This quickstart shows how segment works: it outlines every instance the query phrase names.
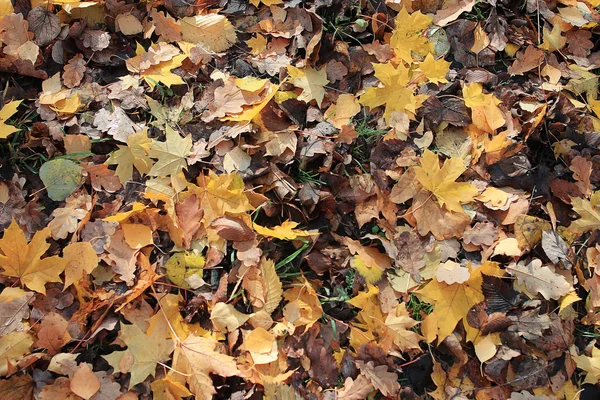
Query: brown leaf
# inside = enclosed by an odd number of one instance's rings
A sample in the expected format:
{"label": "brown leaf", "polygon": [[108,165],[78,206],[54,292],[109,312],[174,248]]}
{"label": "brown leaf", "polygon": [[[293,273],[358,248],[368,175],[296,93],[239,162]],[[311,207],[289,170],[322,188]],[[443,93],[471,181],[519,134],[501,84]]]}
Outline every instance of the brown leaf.
{"label": "brown leaf", "polygon": [[218,235],[222,237],[223,239],[231,241],[244,241],[253,240],[256,236],[252,229],[248,227],[248,226],[242,219],[233,217],[220,217],[213,221],[210,226],[216,230]]}
{"label": "brown leaf", "polygon": [[89,399],[99,391],[101,386],[100,382],[98,378],[87,363],[81,363],[78,367],[71,379],[70,388],[72,392],[85,399]]}
{"label": "brown leaf", "polygon": [[83,58],[82,54],[77,54],[70,60],[68,64],[64,66],[63,81],[65,85],[69,88],[74,88],[80,84],[85,74],[86,70],[86,63]]}
{"label": "brown leaf", "polygon": [[567,40],[568,44],[567,50],[574,56],[583,58],[588,57],[594,44],[590,39],[592,35],[590,31],[580,29],[576,30],[574,29],[566,33]]}
{"label": "brown leaf", "polygon": [[32,378],[27,374],[25,375],[13,375],[9,380],[0,380],[0,398],[14,400],[29,400],[33,399],[33,392],[35,384]]}
{"label": "brown leaf", "polygon": [[522,75],[526,72],[538,67],[545,54],[544,51],[538,49],[532,45],[529,45],[525,50],[518,53],[517,58],[514,62],[512,66],[508,68],[508,72],[513,75]]}
{"label": "brown leaf", "polygon": [[592,193],[592,186],[590,180],[592,172],[592,162],[587,160],[583,156],[578,156],[573,159],[569,168],[573,173],[573,177],[577,182],[575,183],[580,192],[586,197],[589,197]]}
{"label": "brown leaf", "polygon": [[205,212],[200,207],[200,201],[196,195],[193,195],[186,198],[181,202],[175,203],[175,209],[179,227],[183,232],[183,242],[186,249],[190,245],[194,235],[200,227],[201,220]]}
{"label": "brown leaf", "polygon": [[63,346],[67,344],[71,339],[71,335],[67,332],[68,322],[57,313],[48,313],[40,325],[40,329],[37,334],[38,340],[35,345],[38,347],[46,348],[48,350],[48,354],[53,355],[58,354]]}
{"label": "brown leaf", "polygon": [[356,362],[361,372],[371,383],[378,390],[385,396],[395,396],[400,389],[400,384],[397,382],[398,378],[397,374],[393,372],[388,372],[388,367],[385,365],[380,365],[375,368],[373,361],[366,363],[360,360]]}
{"label": "brown leaf", "polygon": [[39,6],[30,11],[27,17],[30,31],[35,34],[35,42],[40,46],[44,46],[48,44],[57,37],[61,30],[61,23],[59,17],[45,6]]}

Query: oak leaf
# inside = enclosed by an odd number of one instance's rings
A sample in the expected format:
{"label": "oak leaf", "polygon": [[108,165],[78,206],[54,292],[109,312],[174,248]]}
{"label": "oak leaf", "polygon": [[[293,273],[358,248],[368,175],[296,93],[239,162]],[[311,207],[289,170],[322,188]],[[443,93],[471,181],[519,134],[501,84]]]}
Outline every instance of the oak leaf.
{"label": "oak leaf", "polygon": [[569,227],[569,229],[579,234],[600,228],[600,191],[596,191],[591,197],[590,200],[579,198],[571,198],[571,203],[573,207],[573,210],[579,214],[581,218],[573,221]]}
{"label": "oak leaf", "polygon": [[533,295],[541,294],[544,298],[548,300],[552,299],[557,300],[568,293],[573,289],[565,277],[557,273],[550,267],[546,266],[542,266],[542,261],[538,259],[534,259],[530,263],[520,262],[507,267],[507,271],[516,278],[518,283],[523,286]]}
{"label": "oak leaf", "polygon": [[3,268],[2,275],[6,276],[19,278],[22,283],[29,288],[37,292],[44,294],[46,293],[44,285],[49,282],[61,282],[60,274],[65,268],[68,261],[57,256],[53,256],[40,259],[50,246],[46,241],[50,237],[51,233],[50,229],[46,228],[35,233],[30,243],[28,243],[24,233],[13,218],[11,225],[4,231],[4,235],[0,241],[0,249],[3,253],[0,257],[0,264]]}

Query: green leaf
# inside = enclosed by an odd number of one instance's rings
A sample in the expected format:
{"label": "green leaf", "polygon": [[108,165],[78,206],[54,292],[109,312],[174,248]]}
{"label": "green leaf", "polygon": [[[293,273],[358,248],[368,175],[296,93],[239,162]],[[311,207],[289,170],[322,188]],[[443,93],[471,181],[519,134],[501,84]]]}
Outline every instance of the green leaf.
{"label": "green leaf", "polygon": [[55,201],[63,201],[77,189],[81,182],[81,176],[82,168],[73,161],[65,159],[55,159],[44,163],[40,169],[39,174],[42,181],[46,187],[50,198]]}

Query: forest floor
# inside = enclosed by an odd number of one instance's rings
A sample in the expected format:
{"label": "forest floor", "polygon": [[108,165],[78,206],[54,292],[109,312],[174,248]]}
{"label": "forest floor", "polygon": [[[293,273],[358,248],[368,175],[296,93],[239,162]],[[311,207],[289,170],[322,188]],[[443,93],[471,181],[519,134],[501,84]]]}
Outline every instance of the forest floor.
{"label": "forest floor", "polygon": [[13,400],[250,399],[303,399],[568,400],[600,399],[600,149],[600,105],[597,73],[600,69],[600,0],[414,0],[187,0],[141,1],[0,0],[0,311],[0,398]]}

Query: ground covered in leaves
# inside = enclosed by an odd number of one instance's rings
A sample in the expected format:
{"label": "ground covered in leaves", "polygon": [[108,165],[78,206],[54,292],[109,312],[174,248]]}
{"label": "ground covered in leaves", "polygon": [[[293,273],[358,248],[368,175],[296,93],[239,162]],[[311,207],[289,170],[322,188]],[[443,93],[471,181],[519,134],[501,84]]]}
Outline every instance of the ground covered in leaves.
{"label": "ground covered in leaves", "polygon": [[0,347],[0,398],[52,400],[209,399],[443,399],[582,400],[599,398],[600,357],[600,128],[597,72],[600,68],[600,0],[449,0],[195,0],[134,1],[0,0]]}

